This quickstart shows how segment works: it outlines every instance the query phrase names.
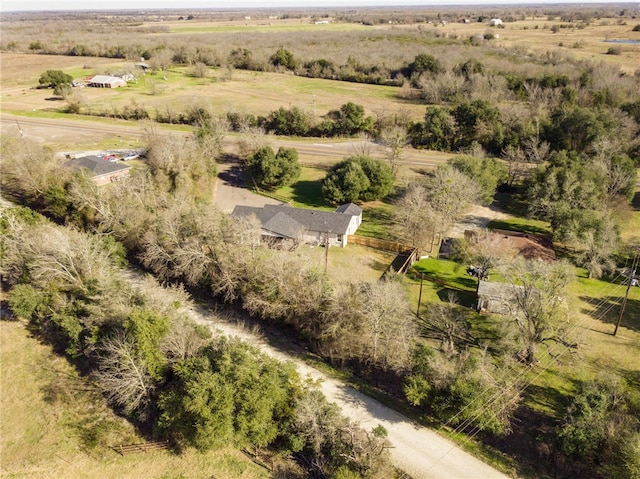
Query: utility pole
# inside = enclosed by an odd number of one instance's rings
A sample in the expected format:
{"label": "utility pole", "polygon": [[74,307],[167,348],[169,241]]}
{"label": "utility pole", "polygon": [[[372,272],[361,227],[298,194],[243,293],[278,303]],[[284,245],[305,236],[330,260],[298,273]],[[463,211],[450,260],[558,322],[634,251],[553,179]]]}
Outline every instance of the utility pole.
{"label": "utility pole", "polygon": [[422,273],[419,273],[420,277],[420,285],[419,296],[418,305],[416,313],[417,318],[420,318],[420,314],[419,316],[421,305],[421,300],[423,285],[424,273],[420,272]]}
{"label": "utility pole", "polygon": [[632,264],[632,267],[630,271],[629,275],[627,279],[627,286],[624,298],[621,305],[621,310],[612,336],[616,336],[619,327],[624,313],[628,297],[632,283],[633,278],[634,280],[638,259],[638,255],[636,255]]}
{"label": "utility pole", "polygon": [[327,274],[328,266],[329,243],[329,232],[327,229],[325,236],[325,275]]}

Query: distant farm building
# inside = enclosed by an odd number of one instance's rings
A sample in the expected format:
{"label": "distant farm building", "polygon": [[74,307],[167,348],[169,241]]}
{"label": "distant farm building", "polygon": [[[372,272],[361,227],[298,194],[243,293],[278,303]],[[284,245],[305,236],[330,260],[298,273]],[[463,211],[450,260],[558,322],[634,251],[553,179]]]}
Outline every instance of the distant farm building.
{"label": "distant farm building", "polygon": [[76,171],[88,170],[91,179],[99,186],[115,181],[119,181],[130,174],[130,166],[117,162],[110,161],[99,156],[93,155],[70,159],[66,164],[66,166]]}
{"label": "distant farm building", "polygon": [[114,76],[100,75],[96,75],[89,80],[88,86],[92,87],[101,88],[115,88],[125,86],[127,85],[127,82],[122,78]]}

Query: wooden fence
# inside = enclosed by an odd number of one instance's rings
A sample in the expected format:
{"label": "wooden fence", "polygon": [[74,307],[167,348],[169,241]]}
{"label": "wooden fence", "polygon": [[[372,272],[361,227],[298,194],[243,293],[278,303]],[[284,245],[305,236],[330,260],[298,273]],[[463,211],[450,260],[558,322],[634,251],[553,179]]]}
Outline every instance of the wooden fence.
{"label": "wooden fence", "polygon": [[135,444],[122,445],[112,446],[112,449],[124,456],[126,454],[140,452],[146,452],[158,450],[169,450],[169,441],[156,441],[154,442],[150,442]]}

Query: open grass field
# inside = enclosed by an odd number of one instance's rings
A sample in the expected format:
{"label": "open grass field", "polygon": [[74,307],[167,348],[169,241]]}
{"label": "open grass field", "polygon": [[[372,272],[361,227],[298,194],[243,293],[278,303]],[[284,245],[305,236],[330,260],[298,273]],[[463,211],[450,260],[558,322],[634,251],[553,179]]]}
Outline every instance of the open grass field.
{"label": "open grass field", "polygon": [[315,24],[307,18],[300,19],[266,19],[258,21],[251,19],[240,21],[218,22],[186,22],[182,21],[174,22],[163,22],[163,27],[168,28],[169,33],[236,33],[257,32],[262,33],[285,32],[299,32],[322,31],[328,33],[345,31],[364,30],[369,27],[362,25],[341,23],[319,24]]}
{"label": "open grass field", "polygon": [[29,335],[23,323],[0,321],[0,369],[1,379],[0,410],[0,476],[4,478],[61,479],[99,478],[110,477],[122,479],[146,478],[167,479],[208,479],[212,477],[230,479],[261,479],[271,477],[267,471],[250,460],[239,451],[231,449],[203,454],[190,450],[178,455],[164,451],[159,451],[121,456],[109,447],[114,445],[146,442],[127,421],[115,415],[102,398],[91,386],[65,359],[53,354],[50,348]]}
{"label": "open grass field", "polygon": [[[319,117],[331,110],[337,110],[342,104],[355,100],[364,107],[367,114],[372,116],[405,112],[415,121],[424,115],[424,105],[405,101],[396,97],[398,91],[396,87],[361,84],[303,77],[287,74],[234,70],[227,78],[227,73],[211,68],[209,78],[194,78],[187,67],[175,67],[164,73],[149,73],[128,86],[116,89],[85,88],[79,91],[88,112],[111,111],[134,102],[144,107],[153,115],[157,110],[164,111],[168,109],[180,112],[191,106],[203,106],[217,113],[235,112],[247,114],[265,115],[281,107],[297,107]],[[36,90],[39,76],[47,69],[60,69],[78,79],[102,72],[108,67],[112,69],[132,68],[134,62],[97,61],[94,68],[85,69],[81,67],[91,62],[73,57],[3,53],[3,60],[0,65],[2,92],[2,111],[25,112],[56,110],[67,104],[63,100],[54,98],[50,89]]]}

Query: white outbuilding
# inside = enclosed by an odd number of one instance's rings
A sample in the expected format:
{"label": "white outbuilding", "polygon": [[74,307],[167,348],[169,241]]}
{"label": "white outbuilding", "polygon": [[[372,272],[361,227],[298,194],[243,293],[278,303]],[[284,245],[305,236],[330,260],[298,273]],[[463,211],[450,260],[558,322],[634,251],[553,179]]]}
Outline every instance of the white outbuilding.
{"label": "white outbuilding", "polygon": [[122,78],[113,76],[101,75],[97,75],[89,80],[88,86],[92,87],[101,88],[115,88],[125,86],[127,85],[126,81]]}

